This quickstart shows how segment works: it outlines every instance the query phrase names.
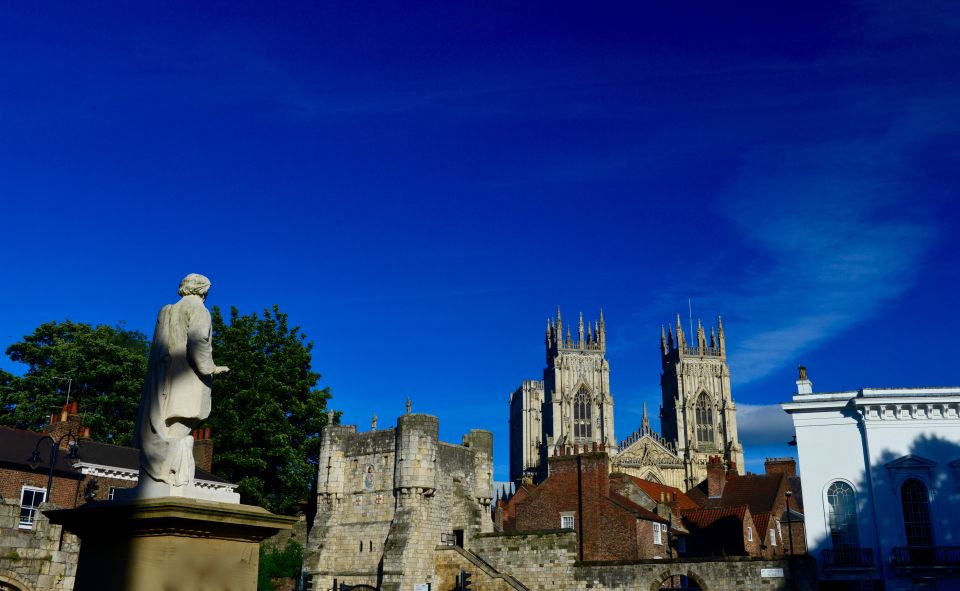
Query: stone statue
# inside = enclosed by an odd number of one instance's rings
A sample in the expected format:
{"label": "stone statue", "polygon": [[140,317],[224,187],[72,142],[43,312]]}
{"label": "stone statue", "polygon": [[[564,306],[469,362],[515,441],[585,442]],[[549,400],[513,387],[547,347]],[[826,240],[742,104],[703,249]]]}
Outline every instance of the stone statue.
{"label": "stone statue", "polygon": [[406,414],[411,414],[412,402],[410,398],[407,398],[406,401],[405,405],[406,409]]}
{"label": "stone statue", "polygon": [[163,307],[159,313],[153,339],[134,437],[134,445],[140,449],[140,496],[194,496],[184,490],[192,485],[195,469],[192,430],[210,414],[212,376],[229,371],[227,367],[216,365],[212,357],[211,316],[204,303],[211,285],[209,279],[199,274],[189,274],[182,280],[179,287],[180,301]]}

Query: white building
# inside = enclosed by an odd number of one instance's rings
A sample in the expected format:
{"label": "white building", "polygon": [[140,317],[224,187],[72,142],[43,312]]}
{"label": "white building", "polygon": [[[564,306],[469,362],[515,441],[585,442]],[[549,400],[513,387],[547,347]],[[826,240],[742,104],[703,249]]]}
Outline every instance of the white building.
{"label": "white building", "polygon": [[796,432],[809,552],[818,559],[823,589],[960,589],[960,387],[871,389],[831,393],[814,393],[805,369],[801,367],[796,396],[782,407],[792,417]]}

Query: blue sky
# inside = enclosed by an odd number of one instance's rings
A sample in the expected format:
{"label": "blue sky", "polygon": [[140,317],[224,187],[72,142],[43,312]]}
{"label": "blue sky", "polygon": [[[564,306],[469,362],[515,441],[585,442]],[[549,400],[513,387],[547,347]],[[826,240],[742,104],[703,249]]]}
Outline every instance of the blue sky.
{"label": "blue sky", "polygon": [[[568,318],[605,311],[618,437],[637,429],[643,402],[659,406],[659,330],[692,302],[694,318],[723,315],[748,467],[759,471],[764,456],[788,454],[789,422],[774,404],[789,399],[798,363],[807,365],[817,391],[873,386],[957,385],[957,265],[960,9],[952,2],[688,3],[684,4],[444,3],[63,3],[7,5],[0,27],[0,236],[6,279],[0,298],[0,346],[5,348],[46,320],[124,323],[150,334],[158,307],[176,299],[175,286],[186,272],[204,272],[214,283],[209,303],[251,313],[278,303],[315,343],[314,362],[346,422],[368,428],[372,412],[388,427],[410,396],[416,411],[439,415],[443,439],[456,442],[471,427],[495,431],[497,478],[507,473],[507,398],[521,380],[541,377],[544,321],[560,304]],[[0,367],[22,372],[4,357]]]}

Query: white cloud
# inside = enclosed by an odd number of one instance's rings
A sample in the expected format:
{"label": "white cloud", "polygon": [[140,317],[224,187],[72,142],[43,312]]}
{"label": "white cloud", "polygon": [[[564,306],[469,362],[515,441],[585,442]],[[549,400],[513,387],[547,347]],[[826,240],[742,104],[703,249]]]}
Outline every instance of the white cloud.
{"label": "white cloud", "polygon": [[755,405],[741,403],[737,405],[737,413],[738,431],[741,442],[747,448],[753,448],[763,446],[784,446],[789,442],[794,433],[794,428],[791,418],[777,405]]}

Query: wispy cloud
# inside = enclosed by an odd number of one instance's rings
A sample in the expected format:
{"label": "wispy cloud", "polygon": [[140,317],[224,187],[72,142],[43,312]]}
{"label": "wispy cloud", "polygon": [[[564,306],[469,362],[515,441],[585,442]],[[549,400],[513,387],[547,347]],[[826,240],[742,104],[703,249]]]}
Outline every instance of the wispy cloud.
{"label": "wispy cloud", "polygon": [[723,208],[740,232],[748,249],[748,269],[736,290],[726,296],[725,308],[739,311],[741,333],[750,336],[734,348],[737,380],[742,383],[758,379],[793,361],[801,352],[873,315],[883,305],[901,294],[912,285],[923,255],[935,236],[936,228],[901,189],[901,180],[889,161],[906,156],[892,141],[871,145],[852,143],[800,148],[786,146],[751,155],[735,186],[730,190]]}

